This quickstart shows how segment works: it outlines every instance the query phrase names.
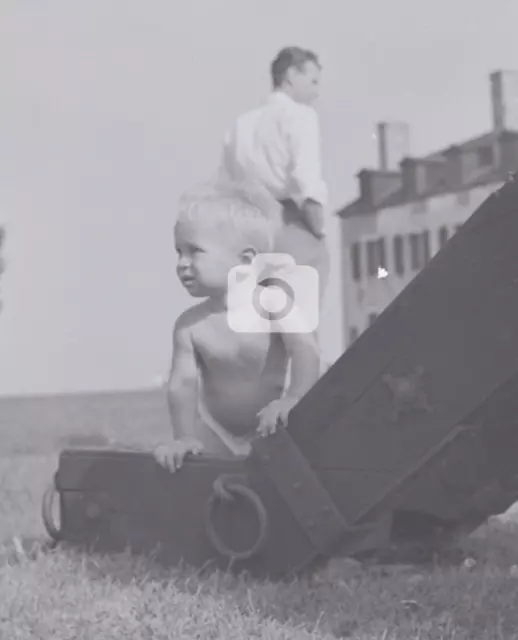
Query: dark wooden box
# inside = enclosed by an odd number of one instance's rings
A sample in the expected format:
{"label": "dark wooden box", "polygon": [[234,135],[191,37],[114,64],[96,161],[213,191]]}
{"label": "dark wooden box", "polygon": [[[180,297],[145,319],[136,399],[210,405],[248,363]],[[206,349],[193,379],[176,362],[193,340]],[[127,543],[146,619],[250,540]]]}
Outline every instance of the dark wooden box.
{"label": "dark wooden box", "polygon": [[[181,469],[173,475],[158,465],[150,453],[120,449],[76,448],[62,451],[54,485],[59,494],[60,516],[57,539],[98,552],[121,552],[129,548],[136,553],[152,555],[162,563],[184,564],[196,567],[209,567],[245,569],[258,576],[279,577],[296,570],[314,555],[311,544],[283,499],[265,474],[251,472],[243,462],[200,456],[188,458]],[[214,485],[218,480],[224,491],[230,491],[230,501],[221,496]]]}

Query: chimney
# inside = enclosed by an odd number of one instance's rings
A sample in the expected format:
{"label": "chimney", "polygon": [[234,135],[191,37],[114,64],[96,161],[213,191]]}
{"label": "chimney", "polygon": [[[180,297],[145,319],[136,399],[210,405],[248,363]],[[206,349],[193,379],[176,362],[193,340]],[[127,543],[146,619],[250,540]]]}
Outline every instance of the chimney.
{"label": "chimney", "polygon": [[490,74],[491,94],[493,118],[493,129],[495,133],[500,133],[504,130],[518,130],[518,71],[506,71],[500,70]]}
{"label": "chimney", "polygon": [[409,127],[407,123],[401,122],[380,122],[377,126],[377,133],[379,160],[379,169],[382,171],[398,171],[401,160],[409,155]]}

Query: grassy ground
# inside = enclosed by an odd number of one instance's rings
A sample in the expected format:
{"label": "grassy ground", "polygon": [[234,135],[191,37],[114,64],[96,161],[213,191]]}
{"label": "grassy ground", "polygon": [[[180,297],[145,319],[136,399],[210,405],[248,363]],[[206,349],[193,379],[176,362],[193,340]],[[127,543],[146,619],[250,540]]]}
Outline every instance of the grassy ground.
{"label": "grassy ground", "polygon": [[[291,584],[260,583],[218,572],[202,579],[189,570],[166,571],[148,561],[124,555],[113,557],[88,556],[64,550],[47,551],[41,544],[45,537],[40,518],[41,494],[57,466],[57,452],[67,439],[67,425],[60,421],[56,410],[52,428],[28,438],[26,448],[18,426],[5,424],[0,403],[0,541],[0,640],[105,640],[124,637],[137,640],[200,639],[244,640],[250,638],[281,640],[349,638],[355,640],[478,639],[518,639],[518,526],[513,520],[492,522],[461,543],[462,554],[474,562],[420,566],[369,567],[347,560],[335,561],[317,573]],[[146,441],[127,425],[111,426],[110,437]],[[151,436],[160,438],[160,427],[156,427]],[[91,433],[92,427],[87,423],[82,433]]]}

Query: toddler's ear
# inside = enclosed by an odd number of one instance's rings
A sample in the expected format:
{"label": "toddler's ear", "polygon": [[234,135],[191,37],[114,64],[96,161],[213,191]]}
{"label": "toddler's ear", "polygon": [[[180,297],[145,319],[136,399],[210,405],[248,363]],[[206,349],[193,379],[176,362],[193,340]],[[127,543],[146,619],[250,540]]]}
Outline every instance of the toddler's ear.
{"label": "toddler's ear", "polygon": [[241,253],[241,260],[243,264],[251,264],[251,263],[257,254],[257,250],[255,248],[251,247],[246,247]]}

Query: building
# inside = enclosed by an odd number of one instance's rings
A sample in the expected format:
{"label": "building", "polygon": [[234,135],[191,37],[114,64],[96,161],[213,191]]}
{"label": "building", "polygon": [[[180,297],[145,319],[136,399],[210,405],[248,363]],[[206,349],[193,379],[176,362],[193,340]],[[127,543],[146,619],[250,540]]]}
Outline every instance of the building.
{"label": "building", "polygon": [[379,169],[363,169],[358,173],[359,197],[338,212],[341,230],[344,343],[348,346],[363,332],[439,250],[484,200],[507,179],[510,172],[518,171],[518,71],[497,71],[490,75],[493,126],[489,132],[422,157],[408,157],[409,132],[406,123],[379,123],[378,128]]}

